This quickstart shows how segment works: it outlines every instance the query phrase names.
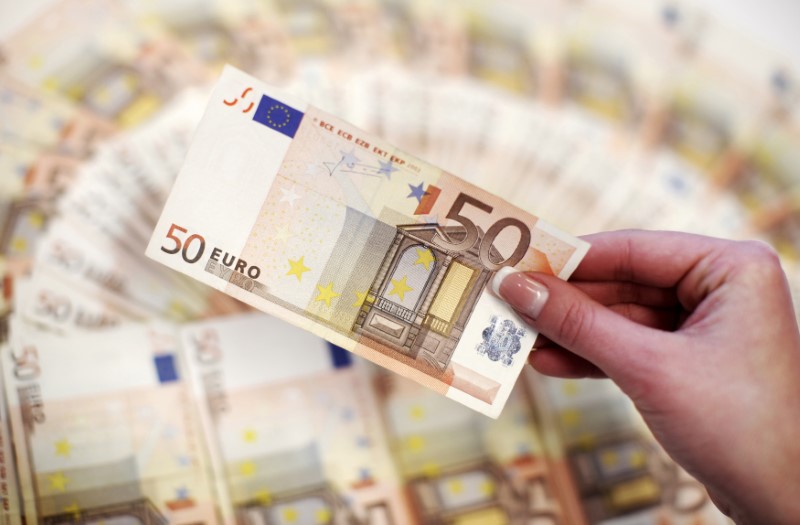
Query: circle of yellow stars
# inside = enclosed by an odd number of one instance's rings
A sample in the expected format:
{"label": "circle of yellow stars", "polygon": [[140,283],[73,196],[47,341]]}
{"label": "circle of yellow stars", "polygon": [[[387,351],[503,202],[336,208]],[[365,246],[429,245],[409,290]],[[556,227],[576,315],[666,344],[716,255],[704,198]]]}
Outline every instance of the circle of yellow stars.
{"label": "circle of yellow stars", "polygon": [[[285,106],[274,104],[268,109],[266,117],[271,127],[276,128],[280,128],[285,127],[289,123],[291,119],[291,115],[289,111]],[[274,121],[272,116],[274,111],[283,111],[284,120],[280,123]]]}

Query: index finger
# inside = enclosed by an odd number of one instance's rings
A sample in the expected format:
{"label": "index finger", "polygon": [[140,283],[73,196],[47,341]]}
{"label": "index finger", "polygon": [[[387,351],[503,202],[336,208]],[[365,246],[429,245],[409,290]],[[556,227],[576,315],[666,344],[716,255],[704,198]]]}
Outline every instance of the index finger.
{"label": "index finger", "polygon": [[724,241],[695,234],[661,231],[629,230],[621,230],[587,235],[581,237],[592,245],[589,251],[573,274],[571,280],[584,281],[616,281],[631,282],[664,288],[673,287],[701,260],[717,250]]}

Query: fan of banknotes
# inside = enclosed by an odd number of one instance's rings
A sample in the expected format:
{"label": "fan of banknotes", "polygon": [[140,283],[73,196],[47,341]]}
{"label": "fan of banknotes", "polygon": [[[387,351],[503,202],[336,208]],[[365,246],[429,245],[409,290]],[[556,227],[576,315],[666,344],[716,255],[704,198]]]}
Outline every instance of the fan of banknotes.
{"label": "fan of banknotes", "polygon": [[[210,224],[241,226],[229,236],[258,235],[253,224],[236,222],[260,186],[226,187],[227,175],[254,171],[253,157],[237,162],[236,151],[249,152],[241,128],[211,120],[221,110],[266,125],[275,136],[295,136],[295,108],[262,97],[263,85],[332,114],[316,124],[339,159],[298,168],[298,178],[346,168],[370,180],[399,180],[399,197],[423,222],[437,223],[431,198],[450,189],[400,180],[401,162],[411,157],[433,165],[572,234],[627,227],[682,230],[727,237],[764,239],[779,250],[793,287],[799,286],[800,222],[800,117],[794,76],[776,51],[762,48],[686,2],[617,0],[416,1],[412,0],[56,0],[37,17],[0,42],[0,312],[1,316],[0,523],[283,524],[504,524],[707,525],[728,523],[696,481],[670,461],[649,434],[628,400],[610,382],[549,379],[527,369],[500,387],[506,405],[491,418],[274,317],[144,256],[155,230],[160,241],[150,249],[195,262],[205,238],[172,221],[161,232],[161,214],[187,153],[198,163],[204,147],[230,150],[229,165],[202,165],[217,186],[182,181],[179,194]],[[307,283],[320,310],[336,301],[356,313],[382,307],[367,287],[344,290],[310,279],[314,257],[280,251],[278,272],[292,283]],[[271,253],[303,236],[328,244],[324,206],[304,208],[311,218],[283,224],[259,249]],[[256,280],[243,255],[207,246],[213,260]],[[299,208],[304,193],[287,184],[272,196],[274,207]],[[414,283],[397,275],[393,315],[403,317]],[[401,148],[407,156],[387,155],[372,167],[360,162],[362,147],[381,155],[384,143]],[[411,252],[413,271],[429,272],[438,262],[430,251]],[[425,316],[424,328],[441,334],[454,328],[444,314]],[[481,278],[450,269],[453,283],[469,288]],[[227,63],[247,73],[228,68],[226,93],[211,88]],[[522,339],[522,329],[503,327],[508,340]],[[487,395],[478,378],[470,386],[473,396]],[[366,134],[354,136],[341,122],[349,122]],[[491,361],[513,360],[513,347]],[[488,242],[484,260],[500,258]],[[366,182],[355,193],[379,191]]]}

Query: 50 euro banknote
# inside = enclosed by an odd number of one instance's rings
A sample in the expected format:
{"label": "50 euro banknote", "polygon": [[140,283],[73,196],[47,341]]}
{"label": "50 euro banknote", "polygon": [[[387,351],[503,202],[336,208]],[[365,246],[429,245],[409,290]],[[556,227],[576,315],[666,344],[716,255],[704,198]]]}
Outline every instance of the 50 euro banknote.
{"label": "50 euro banknote", "polygon": [[497,418],[512,389],[537,334],[491,290],[491,278],[501,267],[548,272],[566,280],[588,250],[588,244],[485,191],[397,149],[374,136],[230,67],[226,67],[214,91],[146,251],[148,256],[274,316],[294,324],[487,415]]}

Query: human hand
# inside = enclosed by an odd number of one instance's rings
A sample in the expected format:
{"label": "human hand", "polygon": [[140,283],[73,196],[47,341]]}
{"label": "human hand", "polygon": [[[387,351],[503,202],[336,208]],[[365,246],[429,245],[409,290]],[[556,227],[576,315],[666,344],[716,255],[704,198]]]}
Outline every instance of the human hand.
{"label": "human hand", "polygon": [[775,252],[763,243],[727,241],[683,233],[622,231],[586,236],[592,247],[569,284],[546,274],[500,271],[494,281],[495,290],[540,333],[529,361],[541,373],[563,377],[609,377],[631,398],[658,441],[674,459],[705,485],[716,504],[740,524],[800,524],[800,336],[786,279]]}

